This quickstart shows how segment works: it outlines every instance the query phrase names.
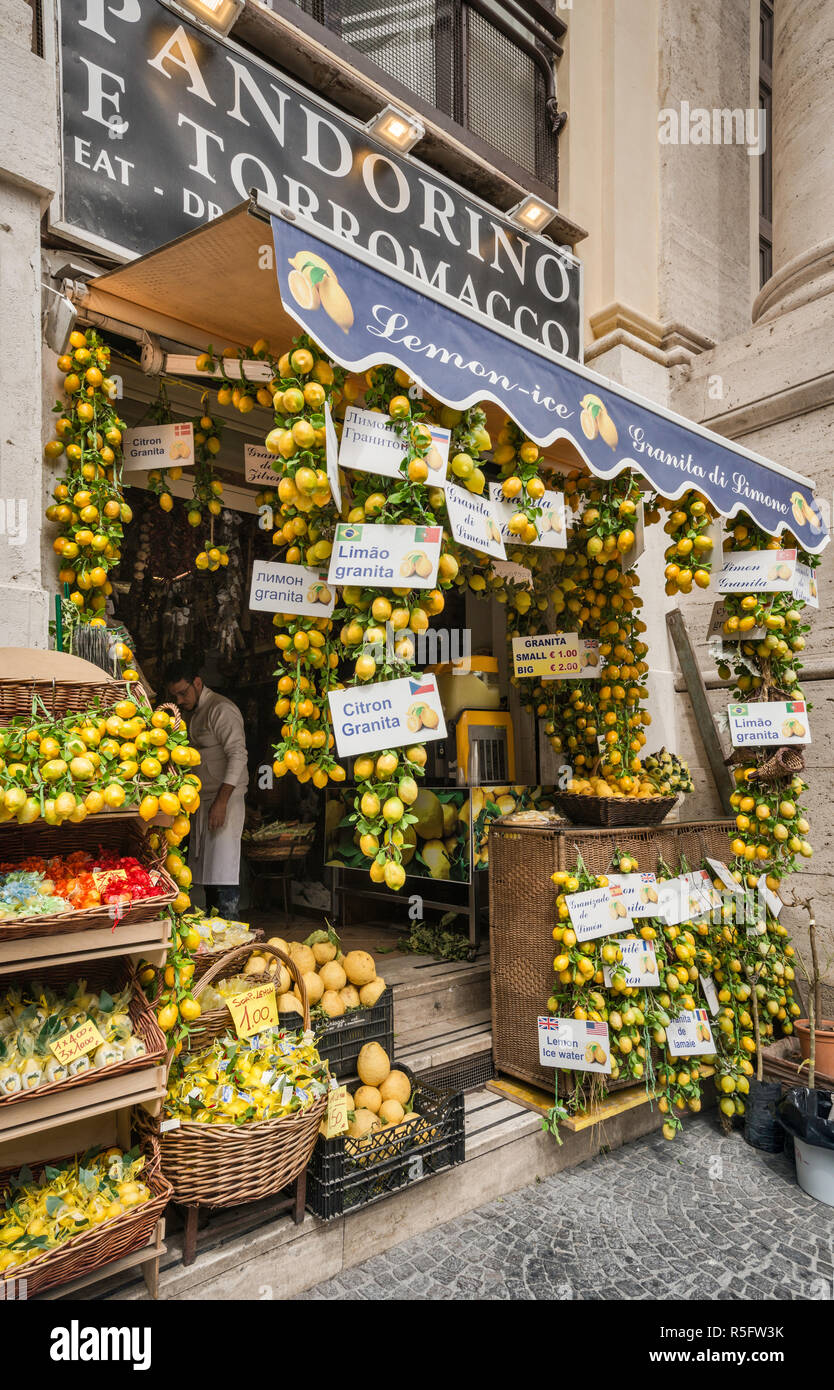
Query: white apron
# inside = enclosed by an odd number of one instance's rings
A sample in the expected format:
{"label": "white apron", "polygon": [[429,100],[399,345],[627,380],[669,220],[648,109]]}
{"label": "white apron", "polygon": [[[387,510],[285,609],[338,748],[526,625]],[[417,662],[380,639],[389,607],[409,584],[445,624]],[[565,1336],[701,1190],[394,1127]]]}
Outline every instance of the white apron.
{"label": "white apron", "polygon": [[[233,702],[204,687],[197,707],[188,719],[189,739],[201,754],[201,763],[197,771],[201,779],[200,806],[192,819],[188,861],[195,885],[231,885],[239,883],[240,845],[245,816],[245,795],[248,783],[246,747],[242,715]],[[226,782],[235,787],[227,805],[225,823],[220,831],[212,832],[208,827],[209,812],[219,789]]]}

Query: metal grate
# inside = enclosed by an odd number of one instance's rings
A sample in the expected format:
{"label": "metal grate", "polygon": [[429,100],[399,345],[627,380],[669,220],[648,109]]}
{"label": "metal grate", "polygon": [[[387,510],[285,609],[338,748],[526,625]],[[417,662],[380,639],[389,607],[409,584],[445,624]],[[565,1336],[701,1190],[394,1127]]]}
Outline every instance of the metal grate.
{"label": "metal grate", "polygon": [[483,1052],[429,1069],[421,1073],[424,1079],[441,1089],[464,1093],[480,1088],[496,1075],[492,1051]]}
{"label": "metal grate", "polygon": [[437,105],[435,70],[435,0],[386,0],[382,3],[368,4],[366,0],[340,0],[342,35],[343,39],[363,53],[430,105]]}
{"label": "metal grate", "polygon": [[470,784],[487,785],[505,782],[509,778],[508,752],[506,730],[502,728],[496,729],[485,725],[482,729],[470,727],[468,732],[470,745],[467,779]]}
{"label": "metal grate", "polygon": [[[541,169],[537,135],[542,122],[542,113],[546,96],[543,79],[531,58],[476,11],[469,9],[467,13],[466,76],[466,127],[532,174],[544,177],[546,172]],[[555,140],[548,136],[550,144],[555,147]]]}

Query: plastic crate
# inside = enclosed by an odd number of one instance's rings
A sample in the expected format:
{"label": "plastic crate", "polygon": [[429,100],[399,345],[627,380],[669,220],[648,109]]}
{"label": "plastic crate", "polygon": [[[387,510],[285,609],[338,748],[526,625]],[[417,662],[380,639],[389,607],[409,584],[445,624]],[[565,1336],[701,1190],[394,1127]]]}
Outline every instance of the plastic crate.
{"label": "plastic crate", "polygon": [[358,1141],[341,1136],[329,1140],[319,1137],[307,1173],[307,1208],[324,1221],[344,1215],[380,1200],[465,1160],[465,1123],[463,1094],[442,1091],[401,1064],[394,1064],[411,1078],[415,1110],[429,1122],[421,1132],[405,1125],[385,1127]]}
{"label": "plastic crate", "polygon": [[[358,1056],[363,1046],[370,1042],[378,1042],[390,1057],[394,1047],[393,1016],[393,989],[388,986],[375,1006],[352,1011],[343,1017],[322,1022],[314,1019],[313,1024],[320,1056],[329,1063],[331,1071],[339,1080],[355,1075]],[[301,1015],[281,1014],[281,1022],[291,1028],[302,1027]]]}

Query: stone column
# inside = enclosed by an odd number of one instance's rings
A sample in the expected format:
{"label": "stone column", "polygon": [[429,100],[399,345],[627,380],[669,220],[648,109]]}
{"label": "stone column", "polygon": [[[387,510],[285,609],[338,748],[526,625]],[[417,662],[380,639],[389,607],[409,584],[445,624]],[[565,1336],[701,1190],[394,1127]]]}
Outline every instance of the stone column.
{"label": "stone column", "polygon": [[753,322],[772,319],[834,290],[834,188],[831,177],[834,158],[834,8],[827,0],[778,0],[774,18],[772,158],[773,162],[773,277],[764,285],[753,306]]}
{"label": "stone column", "polygon": [[40,541],[44,504],[43,443],[41,431],[41,318],[40,223],[45,206],[57,187],[58,171],[55,75],[46,62],[32,52],[32,11],[23,0],[5,0],[0,7],[0,128],[4,132],[0,153],[0,302],[3,311],[0,338],[0,646],[47,646],[48,596],[42,574]]}

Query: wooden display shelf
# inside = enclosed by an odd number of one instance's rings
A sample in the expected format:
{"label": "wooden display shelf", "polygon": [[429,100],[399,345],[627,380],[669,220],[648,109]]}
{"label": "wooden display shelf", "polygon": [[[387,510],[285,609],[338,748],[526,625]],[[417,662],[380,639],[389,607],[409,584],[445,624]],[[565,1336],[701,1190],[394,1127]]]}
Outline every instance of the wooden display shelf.
{"label": "wooden display shelf", "polygon": [[20,1141],[46,1130],[107,1114],[125,1107],[144,1104],[150,1113],[158,1113],[166,1091],[167,1069],[163,1062],[140,1070],[115,1077],[105,1077],[65,1091],[57,1090],[39,1097],[37,1090],[31,1092],[31,1098],[8,1105],[0,1104],[0,1146],[13,1141]]}
{"label": "wooden display shelf", "polygon": [[137,1250],[99,1267],[89,1273],[67,1283],[57,1285],[36,1296],[33,1301],[43,1300],[47,1301],[73,1297],[106,1280],[110,1280],[123,1272],[140,1267],[150,1296],[155,1299],[158,1295],[159,1271],[159,1260],[168,1251],[164,1243],[165,1223],[164,1217],[159,1220],[148,1242]]}
{"label": "wooden display shelf", "polygon": [[131,956],[147,959],[153,964],[162,965],[170,942],[170,919],[163,918],[148,922],[135,924],[121,923],[115,928],[93,928],[50,935],[4,940],[0,925],[0,976],[25,969],[85,962],[98,959]]}
{"label": "wooden display shelf", "polygon": [[[570,1116],[558,1123],[570,1131],[577,1132],[612,1119],[621,1114],[655,1100],[658,1094],[649,1092],[643,1084],[636,1084],[632,1087],[615,1092],[602,1101],[589,1107],[587,1111]],[[515,1082],[502,1076],[486,1082],[486,1089],[525,1108],[545,1116],[554,1104],[553,1095],[534,1087]],[[699,1064],[700,1078],[705,1079],[713,1076],[715,1069],[711,1066]]]}

